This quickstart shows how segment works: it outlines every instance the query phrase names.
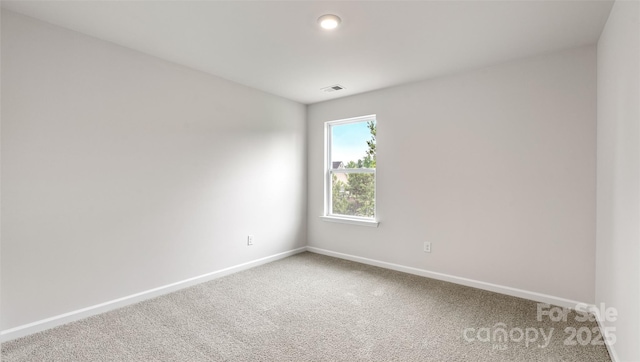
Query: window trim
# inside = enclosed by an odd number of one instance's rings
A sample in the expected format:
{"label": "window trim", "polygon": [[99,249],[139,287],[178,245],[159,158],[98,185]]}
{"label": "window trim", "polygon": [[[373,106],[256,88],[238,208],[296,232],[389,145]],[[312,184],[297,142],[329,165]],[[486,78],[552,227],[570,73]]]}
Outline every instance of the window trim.
{"label": "window trim", "polygon": [[363,226],[374,227],[378,227],[379,223],[378,221],[368,218],[364,218],[360,219],[354,216],[349,218],[334,216],[320,216],[322,220],[329,222],[348,224]]}
{"label": "window trim", "polygon": [[331,127],[338,125],[342,125],[356,123],[371,121],[375,121],[377,126],[377,119],[375,114],[363,116],[325,122],[324,127],[325,139],[324,162],[324,212],[321,218],[326,221],[376,227],[380,224],[377,219],[377,170],[361,168],[357,169],[340,169],[340,173],[352,173],[356,174],[369,173],[374,174],[374,215],[372,218],[337,214],[332,214],[332,197],[331,182],[334,171],[332,167],[331,152],[332,144]]}

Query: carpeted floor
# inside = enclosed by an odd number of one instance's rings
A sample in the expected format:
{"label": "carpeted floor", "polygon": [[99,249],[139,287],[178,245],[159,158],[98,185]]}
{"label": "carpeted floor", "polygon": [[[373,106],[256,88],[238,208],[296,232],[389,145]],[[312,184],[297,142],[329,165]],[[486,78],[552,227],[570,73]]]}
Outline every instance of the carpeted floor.
{"label": "carpeted floor", "polygon": [[[566,322],[552,322],[546,315],[541,322],[537,320],[537,304],[531,301],[309,253],[298,255],[202,284],[174,293],[3,344],[2,357],[3,362],[24,361],[578,361],[610,361],[606,347],[588,339],[586,330],[597,332],[595,322],[576,322],[576,312],[569,313]],[[571,327],[580,332],[576,338],[571,338]],[[507,337],[500,333],[501,328],[507,331]]]}

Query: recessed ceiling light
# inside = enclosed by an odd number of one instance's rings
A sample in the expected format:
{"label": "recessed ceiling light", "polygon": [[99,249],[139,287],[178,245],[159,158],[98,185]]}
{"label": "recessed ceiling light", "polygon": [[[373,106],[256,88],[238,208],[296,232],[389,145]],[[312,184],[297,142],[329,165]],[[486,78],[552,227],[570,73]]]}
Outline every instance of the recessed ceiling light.
{"label": "recessed ceiling light", "polygon": [[331,30],[337,28],[341,21],[341,20],[338,16],[331,14],[327,14],[318,18],[318,22],[323,29]]}

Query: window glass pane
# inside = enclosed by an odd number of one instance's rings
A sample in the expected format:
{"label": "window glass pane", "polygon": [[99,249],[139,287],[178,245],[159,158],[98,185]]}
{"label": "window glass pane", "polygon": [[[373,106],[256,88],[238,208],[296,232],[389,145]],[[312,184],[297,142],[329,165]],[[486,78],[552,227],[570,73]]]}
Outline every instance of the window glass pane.
{"label": "window glass pane", "polygon": [[375,209],[375,173],[354,173],[332,172],[332,213],[338,215],[356,216],[373,218]]}
{"label": "window glass pane", "polygon": [[366,121],[361,122],[335,125],[331,126],[331,165],[332,169],[356,168],[375,168],[375,138],[376,130],[375,121],[366,122]]}

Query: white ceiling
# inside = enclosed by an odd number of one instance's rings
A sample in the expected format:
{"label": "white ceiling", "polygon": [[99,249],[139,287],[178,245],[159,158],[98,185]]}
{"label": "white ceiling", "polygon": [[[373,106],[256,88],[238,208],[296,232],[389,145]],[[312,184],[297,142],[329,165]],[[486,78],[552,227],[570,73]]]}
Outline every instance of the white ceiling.
{"label": "white ceiling", "polygon": [[[604,26],[613,1],[339,1],[145,1],[2,1],[2,7],[149,54],[306,104],[457,72],[562,49],[595,43]],[[317,27],[316,18],[326,13],[335,13],[343,19],[340,28],[332,33]],[[319,89],[335,84],[343,85],[346,90],[325,94]]]}

